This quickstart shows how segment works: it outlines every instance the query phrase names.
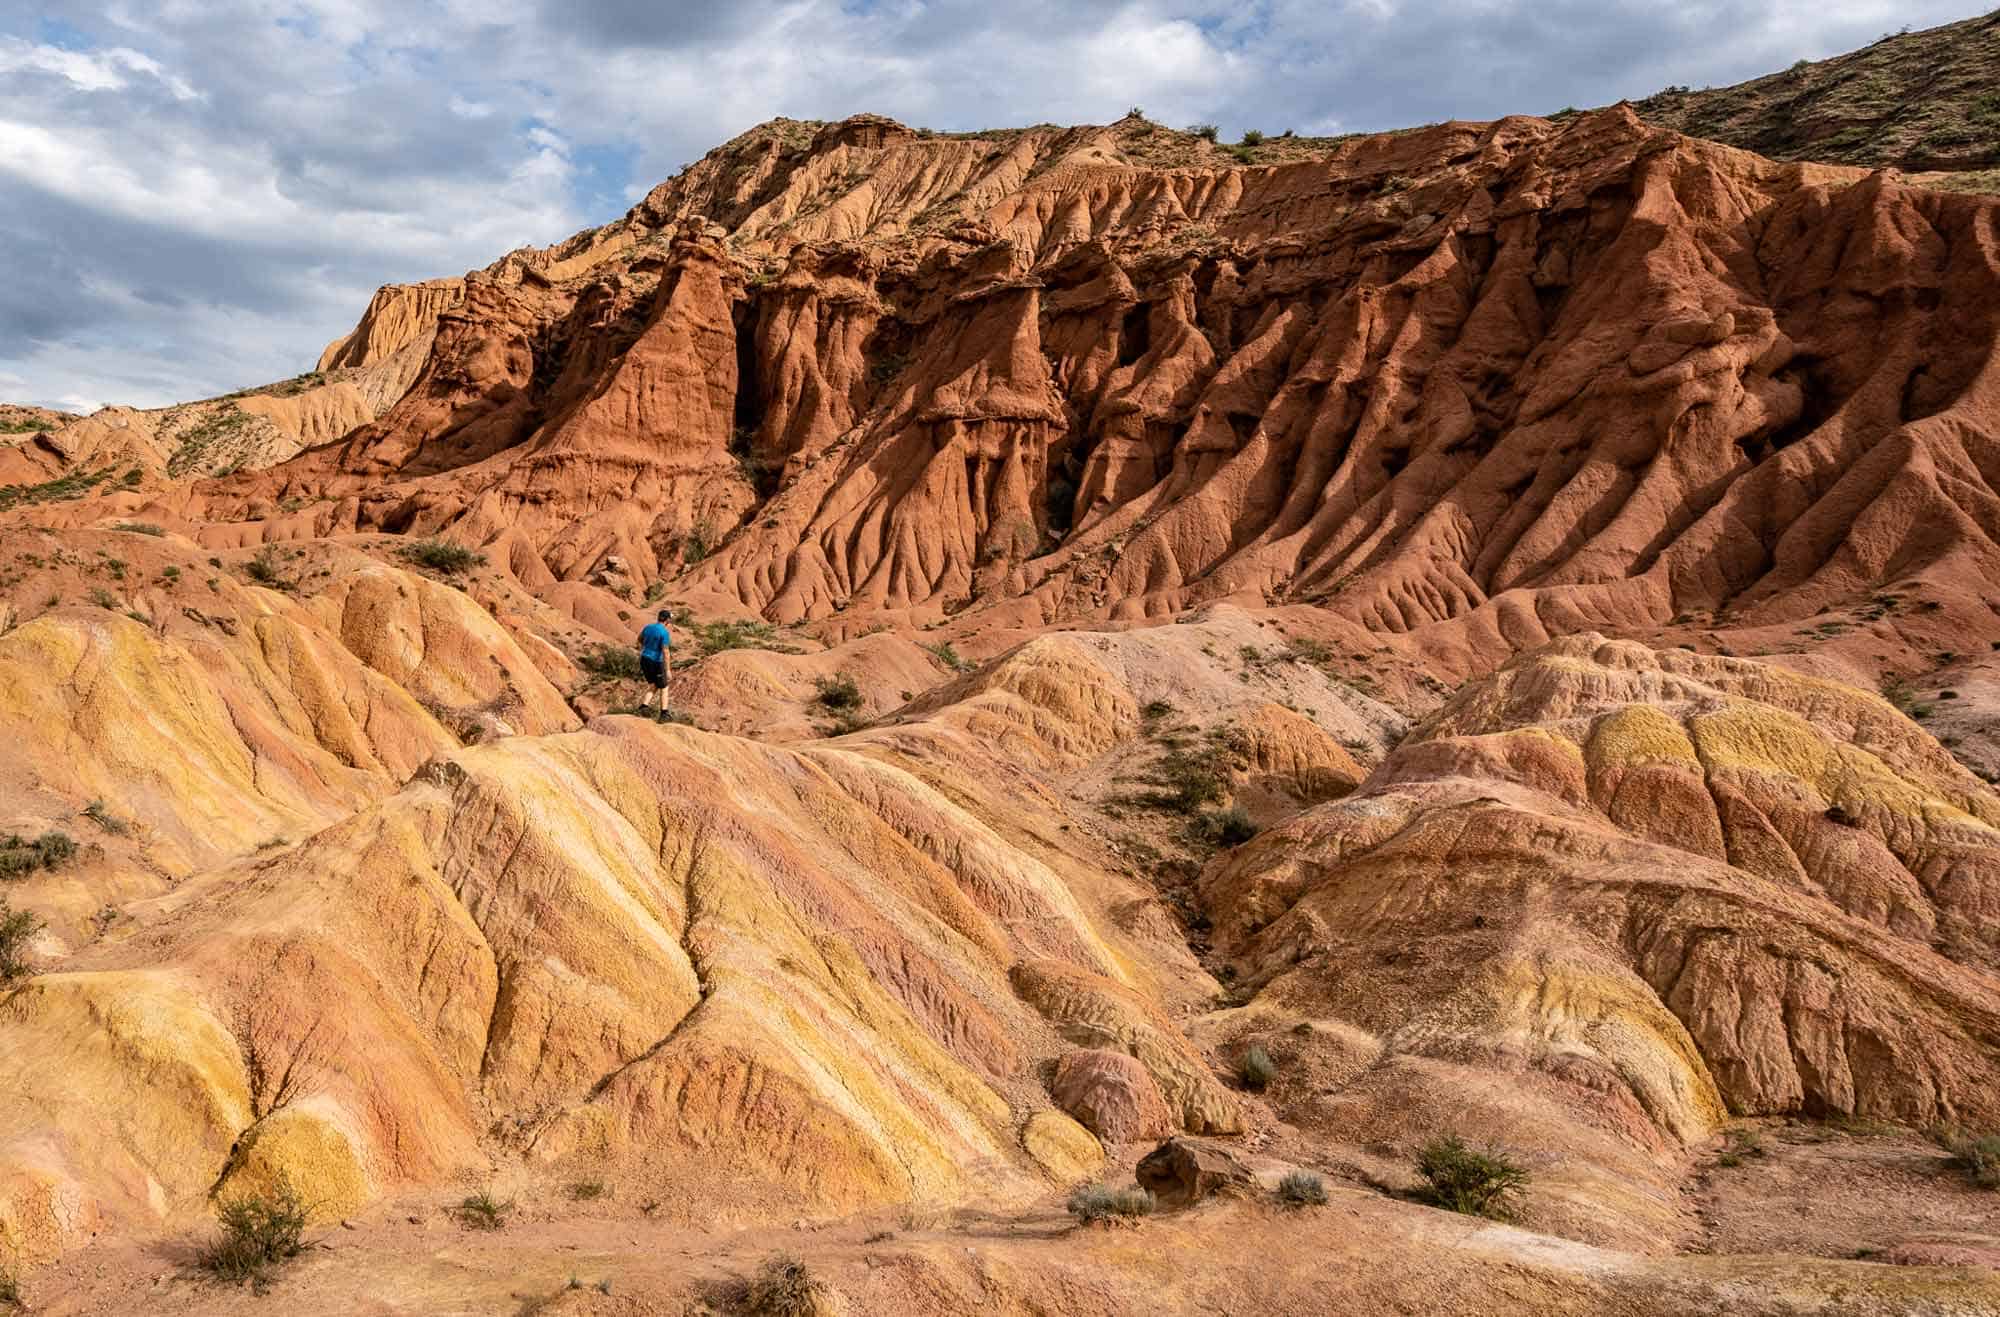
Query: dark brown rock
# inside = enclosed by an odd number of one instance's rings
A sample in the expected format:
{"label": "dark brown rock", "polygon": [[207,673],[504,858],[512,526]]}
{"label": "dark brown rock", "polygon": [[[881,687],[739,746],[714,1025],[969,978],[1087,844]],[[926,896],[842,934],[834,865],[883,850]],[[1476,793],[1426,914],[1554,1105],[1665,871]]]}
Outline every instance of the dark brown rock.
{"label": "dark brown rock", "polygon": [[1172,1138],[1161,1144],[1138,1163],[1134,1178],[1163,1205],[1187,1206],[1218,1193],[1246,1193],[1255,1186],[1255,1177],[1231,1149],[1213,1141],[1191,1138]]}

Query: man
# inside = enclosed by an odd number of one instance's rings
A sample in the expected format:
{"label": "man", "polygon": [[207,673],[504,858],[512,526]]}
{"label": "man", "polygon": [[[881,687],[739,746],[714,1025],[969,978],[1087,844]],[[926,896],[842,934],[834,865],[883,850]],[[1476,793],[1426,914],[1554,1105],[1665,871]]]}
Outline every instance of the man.
{"label": "man", "polygon": [[654,692],[660,697],[656,720],[664,722],[668,721],[670,671],[672,640],[667,623],[672,620],[671,610],[660,609],[656,621],[644,627],[639,637],[640,664],[643,676],[652,688],[641,701],[641,708],[651,707]]}

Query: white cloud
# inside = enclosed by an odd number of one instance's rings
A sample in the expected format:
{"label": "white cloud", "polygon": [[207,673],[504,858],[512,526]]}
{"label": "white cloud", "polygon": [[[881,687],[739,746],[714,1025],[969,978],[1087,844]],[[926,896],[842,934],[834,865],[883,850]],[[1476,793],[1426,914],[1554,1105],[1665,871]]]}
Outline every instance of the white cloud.
{"label": "white cloud", "polygon": [[197,92],[183,79],[169,73],[156,61],[136,51],[121,47],[88,52],[68,50],[52,45],[30,43],[17,38],[0,38],[0,74],[38,72],[60,76],[76,89],[89,92],[118,91],[129,86],[128,74],[139,74],[158,80],[177,100],[195,99]]}

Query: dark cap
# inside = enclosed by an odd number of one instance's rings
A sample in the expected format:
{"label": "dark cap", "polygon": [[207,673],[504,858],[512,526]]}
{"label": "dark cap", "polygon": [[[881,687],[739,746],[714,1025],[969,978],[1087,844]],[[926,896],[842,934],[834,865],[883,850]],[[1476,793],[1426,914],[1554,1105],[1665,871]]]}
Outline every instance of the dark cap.
{"label": "dark cap", "polygon": [[666,621],[671,620],[671,610],[662,608],[657,615],[657,620],[662,621]]}

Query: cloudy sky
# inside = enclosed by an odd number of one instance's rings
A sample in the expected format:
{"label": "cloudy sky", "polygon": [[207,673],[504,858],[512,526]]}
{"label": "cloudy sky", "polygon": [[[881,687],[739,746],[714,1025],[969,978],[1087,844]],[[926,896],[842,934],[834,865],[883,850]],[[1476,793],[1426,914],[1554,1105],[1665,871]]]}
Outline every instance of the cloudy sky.
{"label": "cloudy sky", "polygon": [[1977,0],[1022,0],[745,0],[705,4],[637,0],[0,0],[0,231],[10,267],[0,282],[0,398],[84,410],[109,402],[159,406],[309,370],[323,344],[350,328],[376,284],[463,272],[524,243],[543,244],[618,215],[651,186],[725,139],[772,115],[832,119],[866,109],[938,129],[1113,120],[1135,104],[1163,123],[1328,133],[1603,104],[1675,83],[1721,85],[1865,44],[1892,27],[1934,25],[1982,11]]}

